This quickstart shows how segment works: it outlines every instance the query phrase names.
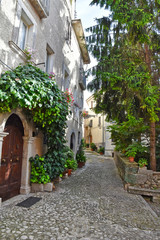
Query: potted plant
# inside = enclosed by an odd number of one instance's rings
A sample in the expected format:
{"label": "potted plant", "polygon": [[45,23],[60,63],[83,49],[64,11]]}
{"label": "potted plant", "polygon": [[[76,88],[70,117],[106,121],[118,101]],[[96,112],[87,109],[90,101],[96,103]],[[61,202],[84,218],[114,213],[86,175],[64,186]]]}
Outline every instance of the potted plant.
{"label": "potted plant", "polygon": [[131,162],[134,162],[134,159],[136,155],[136,151],[135,151],[131,149],[129,150],[124,154],[129,158],[130,163]]}
{"label": "potted plant", "polygon": [[68,173],[68,177],[69,175],[70,177],[72,170],[76,170],[77,168],[77,162],[74,158],[74,154],[72,150],[67,146],[66,145],[64,150],[65,156],[65,168]]}
{"label": "potted plant", "polygon": [[147,159],[144,158],[140,158],[138,162],[140,168],[142,168],[148,165],[148,163]]}
{"label": "potted plant", "polygon": [[96,145],[93,143],[91,143],[90,146],[92,151],[96,151],[97,149]]}
{"label": "potted plant", "polygon": [[145,145],[144,147],[141,142],[137,141],[134,141],[133,143],[129,145],[126,149],[126,153],[125,154],[128,158],[129,156],[130,162],[133,162],[134,161],[134,157],[138,154],[143,154],[145,153],[147,149]]}
{"label": "potted plant", "polygon": [[74,158],[72,159],[67,159],[66,162],[66,166],[68,170],[68,176],[70,176],[72,171],[72,170],[76,170],[78,166],[77,163],[77,162]]}
{"label": "potted plant", "polygon": [[98,151],[99,154],[102,155],[104,154],[104,147],[100,147]]}
{"label": "potted plant", "polygon": [[[31,177],[30,175],[31,186],[32,192],[36,192],[48,190],[49,188],[49,191],[52,191],[53,187],[53,183],[50,182],[50,178],[45,168],[45,159],[44,157],[40,157],[38,154],[34,157],[31,157],[29,160],[31,164]],[[52,185],[51,186],[50,185],[48,189],[48,184]]]}
{"label": "potted plant", "polygon": [[78,166],[78,168],[82,168],[85,164],[86,160],[86,157],[84,153],[82,141],[78,151],[76,155],[76,159]]}

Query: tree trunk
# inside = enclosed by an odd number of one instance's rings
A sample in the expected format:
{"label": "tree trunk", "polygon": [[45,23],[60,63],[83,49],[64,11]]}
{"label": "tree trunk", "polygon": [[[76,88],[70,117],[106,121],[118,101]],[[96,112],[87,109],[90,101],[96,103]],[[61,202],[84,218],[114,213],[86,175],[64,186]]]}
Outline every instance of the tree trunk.
{"label": "tree trunk", "polygon": [[[155,126],[155,122],[154,121],[150,123],[150,166],[151,170],[156,171],[156,133],[155,135],[156,130]],[[148,67],[150,74],[152,73],[151,64],[151,53],[147,44],[145,44],[145,57],[146,63]],[[153,79],[151,83],[153,86],[154,84]]]}
{"label": "tree trunk", "polygon": [[150,166],[151,170],[156,171],[156,149],[155,145],[156,147],[155,132],[155,122],[151,122],[150,125]]}

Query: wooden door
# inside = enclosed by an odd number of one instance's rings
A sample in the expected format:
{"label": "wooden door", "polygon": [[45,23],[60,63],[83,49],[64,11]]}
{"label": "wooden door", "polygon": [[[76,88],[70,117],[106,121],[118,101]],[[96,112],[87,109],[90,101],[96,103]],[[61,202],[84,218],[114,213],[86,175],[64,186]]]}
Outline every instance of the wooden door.
{"label": "wooden door", "polygon": [[0,170],[0,196],[2,200],[6,200],[14,196],[19,194],[20,190],[21,178],[22,154],[23,154],[23,138],[22,138],[24,134],[23,127],[22,123],[18,116],[14,114],[12,114],[10,118],[8,120],[5,127],[5,132],[6,132],[10,133],[4,138],[2,150],[2,154]]}

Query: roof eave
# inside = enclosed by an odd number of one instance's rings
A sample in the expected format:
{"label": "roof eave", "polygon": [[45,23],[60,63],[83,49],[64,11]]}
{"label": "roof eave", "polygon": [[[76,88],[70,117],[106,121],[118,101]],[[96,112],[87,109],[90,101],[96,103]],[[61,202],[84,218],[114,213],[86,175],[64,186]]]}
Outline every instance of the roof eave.
{"label": "roof eave", "polygon": [[87,48],[86,42],[85,40],[84,33],[81,21],[80,19],[74,19],[76,20],[72,20],[72,25],[77,39],[81,52],[83,60],[84,65],[85,64],[89,64],[90,63],[90,59],[89,54]]}

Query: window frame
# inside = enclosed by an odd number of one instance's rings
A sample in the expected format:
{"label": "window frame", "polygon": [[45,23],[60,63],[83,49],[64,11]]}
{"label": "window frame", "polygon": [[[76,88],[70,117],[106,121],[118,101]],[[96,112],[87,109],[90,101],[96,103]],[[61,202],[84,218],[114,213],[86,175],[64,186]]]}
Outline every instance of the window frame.
{"label": "window frame", "polygon": [[[25,13],[24,9],[22,9],[20,20],[19,28],[18,39],[18,46],[23,50],[25,49],[28,42],[30,28],[35,25],[33,23],[31,20],[28,16],[26,12]],[[22,37],[23,39],[22,32],[23,25],[27,26],[26,27],[25,37],[23,42],[21,46]]]}
{"label": "window frame", "polygon": [[45,66],[45,70],[48,74],[53,71],[53,60],[54,52],[48,44],[47,43],[46,49],[46,53]]}

